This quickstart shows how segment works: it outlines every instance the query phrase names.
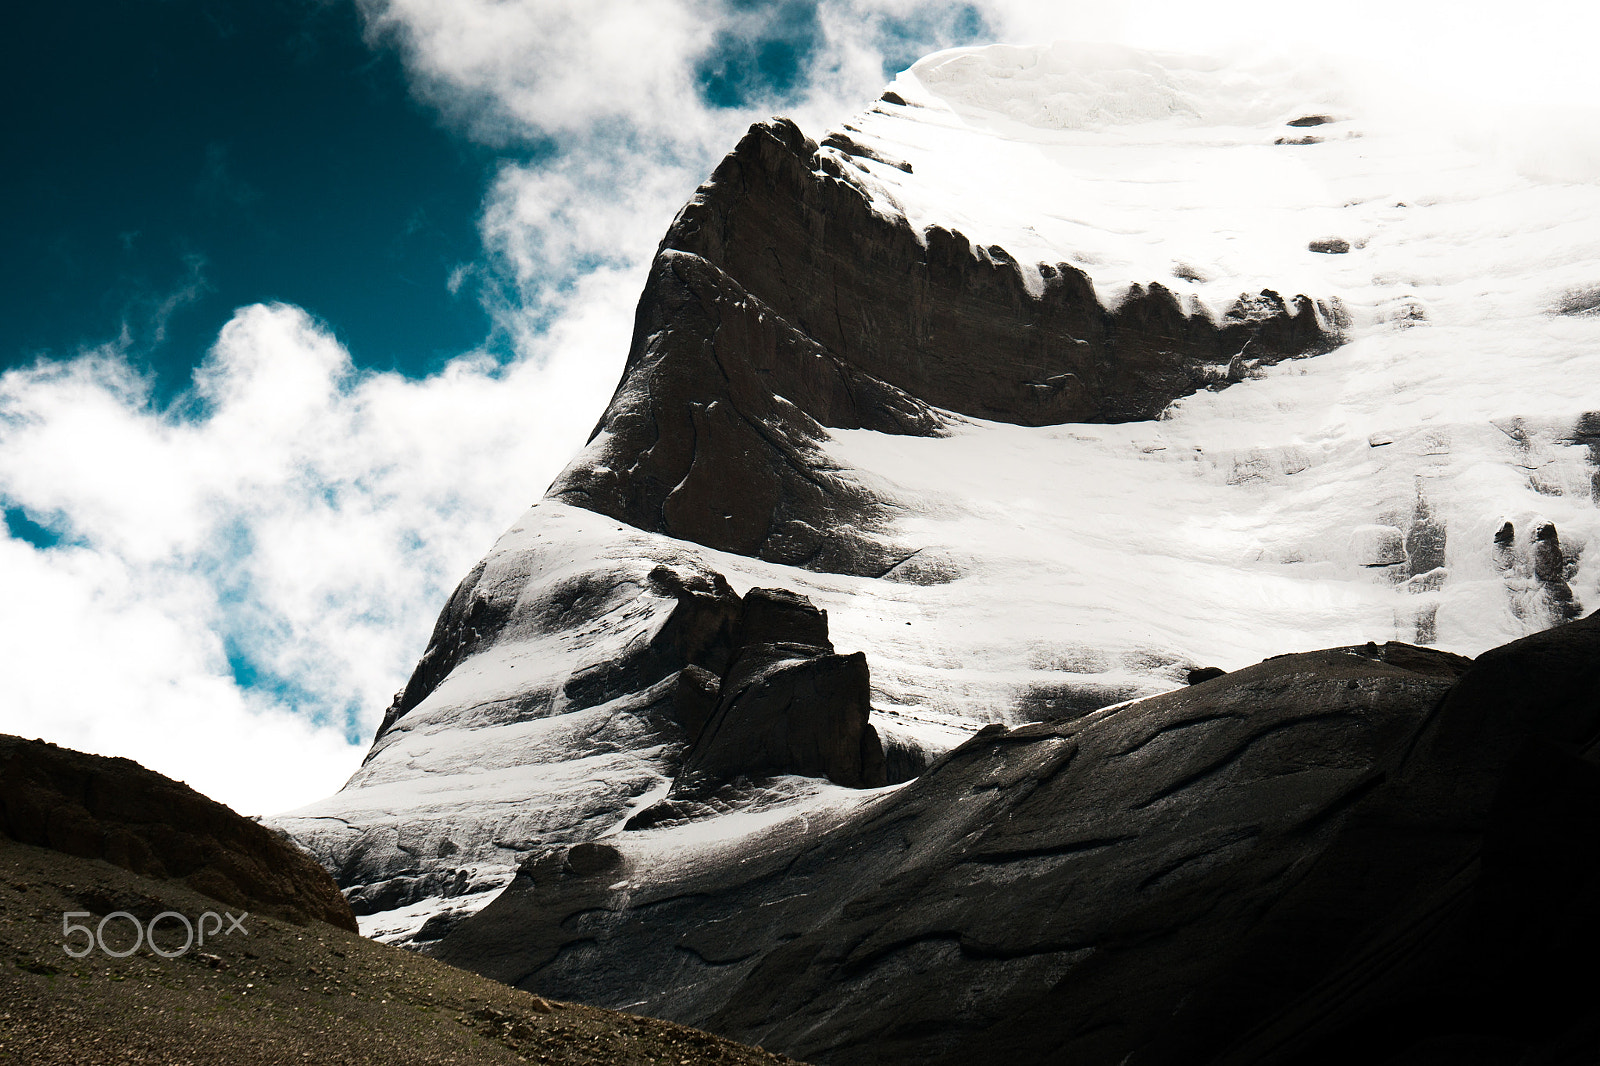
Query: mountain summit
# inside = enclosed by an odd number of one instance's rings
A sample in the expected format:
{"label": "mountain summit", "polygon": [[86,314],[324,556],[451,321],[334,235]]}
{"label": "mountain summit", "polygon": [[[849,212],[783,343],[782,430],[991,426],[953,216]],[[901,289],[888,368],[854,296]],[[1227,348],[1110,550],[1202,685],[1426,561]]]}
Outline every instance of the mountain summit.
{"label": "mountain summit", "polygon": [[[1420,122],[1373,115],[1326,74],[1125,50],[1059,45],[949,50],[919,61],[853,121],[814,140],[787,119],[754,125],[673,221],[650,269],[621,383],[588,445],[455,591],[361,769],[340,793],[278,820],[333,870],[370,936],[426,947],[516,983],[655,1012],[831,1062],[955,1057],[1041,1006],[1018,990],[1058,987],[1109,942],[1151,935],[1282,945],[1246,918],[1153,926],[1121,904],[1003,929],[980,912],[1004,891],[1044,908],[1091,855],[1107,892],[1222,907],[1238,883],[1266,910],[1338,848],[1392,848],[1344,828],[1364,810],[1384,826],[1413,794],[1439,803],[1454,761],[1408,763],[1440,699],[1466,707],[1464,658],[1575,618],[1600,598],[1591,558],[1600,488],[1598,188],[1542,184]],[[839,990],[880,991],[934,967],[959,1005],[902,1031]],[[1187,996],[1183,970],[1119,1021],[1142,1032]],[[826,866],[899,887],[869,899],[804,871]],[[1570,745],[1590,727],[1569,723],[1506,734]],[[1059,780],[1103,800],[1025,798]],[[1315,952],[1284,993],[1331,978]],[[1378,888],[1371,906],[1397,915],[1405,892]],[[1083,1036],[1086,1062],[1125,1044]],[[1593,655],[1583,622],[1560,644]],[[1482,819],[1490,792],[1472,792],[1464,819]],[[1133,972],[1165,956],[1116,955]],[[1123,984],[1073,984],[1091,999]]]}

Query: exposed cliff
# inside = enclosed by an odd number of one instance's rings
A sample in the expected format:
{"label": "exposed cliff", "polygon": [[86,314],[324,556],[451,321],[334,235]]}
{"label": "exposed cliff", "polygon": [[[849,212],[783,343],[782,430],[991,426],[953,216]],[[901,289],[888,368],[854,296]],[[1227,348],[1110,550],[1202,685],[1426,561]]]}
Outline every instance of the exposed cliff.
{"label": "exposed cliff", "polygon": [[[1154,279],[1107,310],[1084,272],[1067,263],[1038,265],[1043,287],[1035,293],[1014,259],[998,245],[975,249],[962,234],[935,226],[919,233],[903,215],[881,213],[839,150],[823,151],[787,119],[754,125],[679,214],[664,238],[639,304],[625,375],[590,444],[550,488],[550,496],[650,530],[732,552],[839,573],[878,574],[892,564],[895,552],[878,536],[894,511],[820,448],[830,429],[864,429],[893,434],[939,435],[953,413],[1032,426],[1155,419],[1174,400],[1203,388],[1223,387],[1284,358],[1327,351],[1338,342],[1334,314],[1301,294],[1288,303],[1274,291],[1243,295],[1218,323]],[[740,488],[737,507],[723,498],[731,485]]]}

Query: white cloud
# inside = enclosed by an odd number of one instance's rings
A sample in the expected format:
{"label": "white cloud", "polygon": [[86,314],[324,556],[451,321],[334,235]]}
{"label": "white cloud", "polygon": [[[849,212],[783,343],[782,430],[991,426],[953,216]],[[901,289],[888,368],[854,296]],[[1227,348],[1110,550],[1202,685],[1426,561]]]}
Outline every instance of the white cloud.
{"label": "white cloud", "polygon": [[672,0],[360,0],[373,36],[399,41],[422,92],[445,111],[486,137],[518,139],[533,131],[548,135],[583,135],[605,121],[645,114],[693,118],[692,61],[709,47],[717,27],[714,3]]}
{"label": "white cloud", "polygon": [[[0,710],[0,728],[92,751],[128,755],[244,809],[263,813],[309,801],[339,786],[365,750],[345,739],[353,731],[364,740],[423,648],[433,618],[451,587],[581,442],[614,383],[638,278],[596,274],[569,295],[566,313],[545,339],[544,356],[501,370],[486,360],[463,358],[426,382],[354,371],[344,350],[301,310],[280,305],[241,308],[196,376],[195,415],[153,409],[142,381],[116,356],[105,352],[0,377],[0,485],[9,501],[36,516],[65,516],[67,543],[44,551],[15,540],[1,540],[8,594],[0,603],[0,672],[10,679]],[[242,690],[234,681],[229,652],[253,665],[260,683]]]}

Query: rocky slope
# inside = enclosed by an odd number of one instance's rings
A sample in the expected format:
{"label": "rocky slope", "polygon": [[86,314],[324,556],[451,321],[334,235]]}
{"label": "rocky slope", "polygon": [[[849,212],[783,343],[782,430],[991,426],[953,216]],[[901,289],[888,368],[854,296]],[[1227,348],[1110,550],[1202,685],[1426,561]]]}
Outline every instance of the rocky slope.
{"label": "rocky slope", "polygon": [[356,923],[350,908],[326,871],[286,838],[185,786],[126,759],[89,755],[40,741],[0,735],[0,837],[88,859],[99,859],[152,879],[178,881],[225,904],[301,923],[315,919],[355,933]]}
{"label": "rocky slope", "polygon": [[[159,1063],[163,1066],[270,1066],[302,1061],[363,1066],[378,1063],[689,1063],[770,1064],[789,1060],[681,1026],[547,1000],[410,953],[364,940],[328,875],[293,846],[259,825],[179,784],[123,759],[107,759],[14,738],[0,740],[0,1063],[41,1064]],[[238,921],[202,918],[219,910]]]}
{"label": "rocky slope", "polygon": [[[1241,668],[1280,652],[1394,642],[1472,655],[1577,616],[1600,600],[1594,557],[1600,321],[1576,295],[1600,285],[1600,189],[1531,178],[1418,122],[1373,113],[1330,72],[1064,46],[959,50],[922,60],[849,125],[814,139],[782,120],[754,127],[673,222],[650,271],[620,385],[588,446],[458,587],[360,770],[341,793],[277,820],[332,870],[369,935],[431,946],[515,879],[573,877],[629,930],[638,926],[611,886],[725,879],[731,861],[791,853],[931,786],[903,781],[986,726],[1108,730],[1103,708],[1180,687],[1197,667]],[[826,633],[739,643],[755,589],[781,590],[826,613]],[[558,960],[516,966],[593,991],[631,986],[628,966],[574,941]],[[1344,725],[1288,729],[1326,790],[1358,769],[1326,751]],[[1367,772],[1385,774],[1419,710],[1391,708],[1386,741],[1353,739]],[[1113,797],[1139,826],[1141,795],[1177,771],[1163,763]],[[1160,857],[1143,831],[1127,842],[1129,876],[1153,877]],[[766,957],[722,944],[702,956],[730,975]],[[1226,749],[1235,718],[1196,731]],[[1114,714],[1118,730],[1168,704]],[[1214,815],[1219,839],[1248,828]],[[948,938],[917,950],[967,950]]]}
{"label": "rocky slope", "polygon": [[443,940],[438,955],[515,984],[672,1017],[827,1063],[1067,1062],[1081,1064],[1420,1062],[1588,1062],[1600,1044],[1600,1007],[1576,976],[1599,945],[1600,863],[1591,846],[1600,825],[1600,614],[1467,659],[1394,643],[1283,656],[1164,695],[1063,722],[985,729],[913,783],[820,828],[799,818],[758,838],[688,862],[642,832],[610,837],[604,864],[555,848],[528,861],[502,896]]}

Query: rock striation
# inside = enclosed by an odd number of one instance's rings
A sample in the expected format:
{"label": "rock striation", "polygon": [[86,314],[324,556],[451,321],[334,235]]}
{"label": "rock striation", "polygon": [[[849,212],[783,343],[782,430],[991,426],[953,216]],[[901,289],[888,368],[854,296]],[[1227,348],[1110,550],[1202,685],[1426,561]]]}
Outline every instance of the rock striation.
{"label": "rock striation", "polygon": [[1488,652],[1477,661],[1396,643],[1283,656],[1160,696],[1066,722],[983,730],[914,782],[839,820],[680,868],[663,867],[647,848],[616,837],[603,874],[574,861],[530,864],[496,901],[439,945],[442,958],[512,983],[689,1022],[827,1064],[996,1061],[1113,1064],[1412,1062],[1471,1048],[1477,1062],[1578,1062],[1600,1023],[1600,1007],[1569,977],[1593,955],[1600,872],[1591,844],[1600,823],[1600,617],[1593,616]]}

